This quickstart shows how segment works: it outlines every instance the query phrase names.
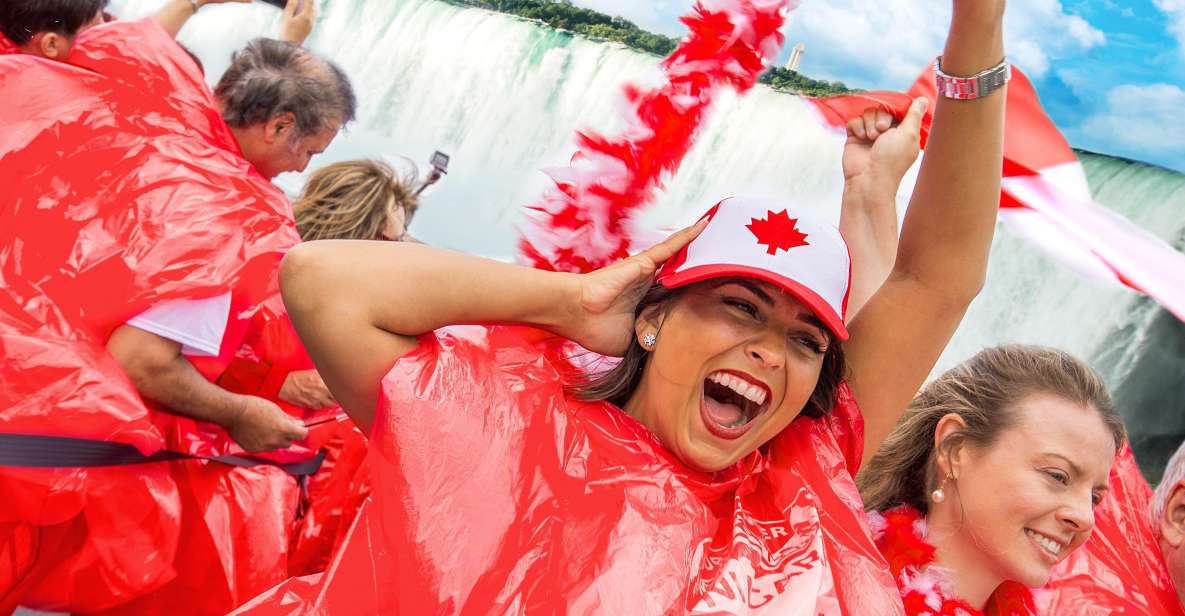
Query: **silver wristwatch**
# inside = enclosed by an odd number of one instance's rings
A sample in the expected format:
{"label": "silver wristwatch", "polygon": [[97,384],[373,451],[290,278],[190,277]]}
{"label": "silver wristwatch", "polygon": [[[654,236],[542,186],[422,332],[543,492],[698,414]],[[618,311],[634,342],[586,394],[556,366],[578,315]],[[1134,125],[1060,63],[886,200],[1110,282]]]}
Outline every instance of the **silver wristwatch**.
{"label": "silver wristwatch", "polygon": [[952,76],[942,72],[941,63],[942,59],[940,55],[936,61],[935,78],[937,93],[943,97],[960,100],[971,100],[983,97],[1004,86],[1011,78],[1011,66],[1006,58],[995,66],[969,77],[960,77]]}

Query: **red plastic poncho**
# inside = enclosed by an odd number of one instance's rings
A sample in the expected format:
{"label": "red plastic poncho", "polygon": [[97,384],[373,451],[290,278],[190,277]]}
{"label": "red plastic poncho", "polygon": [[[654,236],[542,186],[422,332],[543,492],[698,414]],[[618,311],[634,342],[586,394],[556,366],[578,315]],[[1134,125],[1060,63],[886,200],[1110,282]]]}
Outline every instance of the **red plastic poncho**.
{"label": "red plastic poncho", "polygon": [[313,364],[287,316],[286,310],[278,296],[265,301],[252,320],[242,345],[226,370],[219,378],[218,384],[230,391],[259,396],[275,401],[288,412],[314,426],[306,440],[276,454],[284,456],[283,461],[294,461],[324,450],[326,455],[317,473],[309,477],[301,508],[303,512],[291,530],[287,575],[300,576],[324,571],[332,556],[370,492],[369,469],[366,459],[368,447],[366,437],[338,408],[309,410],[279,400],[279,391],[290,372],[314,369]]}
{"label": "red plastic poncho", "polygon": [[1152,491],[1142,476],[1129,447],[1125,446],[1117,457],[1111,473],[1108,493],[1102,505],[1096,509],[1094,531],[1084,546],[1070,555],[1054,570],[1050,583],[1037,595],[1044,613],[1089,616],[1108,614],[1179,616],[1184,614],[1150,521],[1149,507],[1152,500]]}
{"label": "red plastic poncho", "polygon": [[[62,435],[131,443],[147,454],[165,445],[165,437],[104,345],[110,331],[146,308],[166,299],[209,296],[231,290],[242,307],[276,293],[275,270],[281,254],[298,240],[287,199],[244,159],[193,62],[151,20],[97,26],[80,36],[67,65],[24,55],[0,55],[0,94],[11,104],[0,105],[0,184],[5,195],[0,200],[0,353],[0,431]],[[6,497],[0,524],[0,612],[18,602],[49,609],[89,612],[105,609],[172,579],[181,521],[182,496],[168,466],[156,465],[93,469],[1,469],[0,490]]]}
{"label": "red plastic poncho", "polygon": [[581,403],[565,395],[561,382],[566,364],[550,360],[548,335],[525,328],[464,326],[424,335],[418,349],[398,361],[382,382],[382,399],[371,440],[374,493],[332,566],[325,575],[291,580],[240,609],[239,614],[432,614],[477,613],[664,614],[674,613],[901,614],[900,598],[868,531],[851,473],[860,461],[863,427],[859,412],[846,387],[833,413],[825,419],[800,418],[764,448],[726,471],[710,474],[689,471],[669,454],[646,428],[609,403]]}

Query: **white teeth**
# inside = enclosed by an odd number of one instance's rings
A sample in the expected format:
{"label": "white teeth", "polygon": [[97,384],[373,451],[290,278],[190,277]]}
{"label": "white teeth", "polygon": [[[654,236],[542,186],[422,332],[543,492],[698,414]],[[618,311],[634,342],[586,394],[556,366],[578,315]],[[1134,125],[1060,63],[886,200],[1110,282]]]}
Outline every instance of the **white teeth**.
{"label": "white teeth", "polygon": [[1061,544],[1037,532],[1026,529],[1025,531],[1035,542],[1052,555],[1056,556],[1060,554],[1062,548]]}
{"label": "white teeth", "polygon": [[745,380],[727,373],[718,372],[710,375],[709,380],[731,389],[739,395],[749,400],[758,405],[763,404],[766,398],[766,391],[762,387],[752,384]]}

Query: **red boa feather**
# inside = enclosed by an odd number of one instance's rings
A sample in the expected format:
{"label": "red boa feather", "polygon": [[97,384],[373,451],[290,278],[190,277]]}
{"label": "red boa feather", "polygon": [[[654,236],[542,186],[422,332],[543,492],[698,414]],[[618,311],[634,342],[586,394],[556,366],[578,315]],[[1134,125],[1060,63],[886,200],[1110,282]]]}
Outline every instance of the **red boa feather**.
{"label": "red boa feather", "polygon": [[994,591],[985,610],[979,610],[962,600],[951,596],[951,583],[938,568],[927,568],[935,560],[935,547],[925,541],[925,520],[917,510],[907,506],[901,506],[882,513],[870,512],[869,521],[876,537],[877,546],[887,561],[900,590],[906,613],[911,616],[1027,616],[1038,613],[1035,600],[1030,590],[1020,583],[1009,581],[1002,584]]}
{"label": "red boa feather", "polygon": [[640,208],[651,201],[664,176],[675,172],[687,153],[716,94],[725,86],[743,92],[754,86],[760,74],[776,56],[785,40],[779,29],[795,0],[714,0],[710,9],[706,1],[698,2],[690,14],[682,18],[691,33],[661,65],[668,81],[660,87],[645,90],[628,84],[624,93],[629,110],[628,129],[614,138],[587,131],[577,134],[578,151],[568,168],[547,172],[556,185],[545,192],[540,203],[529,207],[540,214],[530,221],[519,244],[524,261],[540,269],[576,272],[590,271],[627,256],[634,242],[630,222]]}

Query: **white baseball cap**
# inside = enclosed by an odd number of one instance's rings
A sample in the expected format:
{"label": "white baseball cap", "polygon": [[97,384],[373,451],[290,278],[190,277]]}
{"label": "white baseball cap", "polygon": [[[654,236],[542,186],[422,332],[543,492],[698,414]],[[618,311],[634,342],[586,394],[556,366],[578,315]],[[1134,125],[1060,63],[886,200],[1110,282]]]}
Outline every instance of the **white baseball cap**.
{"label": "white baseball cap", "polygon": [[710,279],[725,277],[750,277],[776,285],[803,303],[841,340],[847,340],[849,335],[844,323],[851,279],[851,261],[846,243],[836,227],[811,215],[809,206],[791,201],[733,197],[719,202],[704,215],[711,219],[700,235],[662,265],[656,279],[667,288],[675,288]]}

